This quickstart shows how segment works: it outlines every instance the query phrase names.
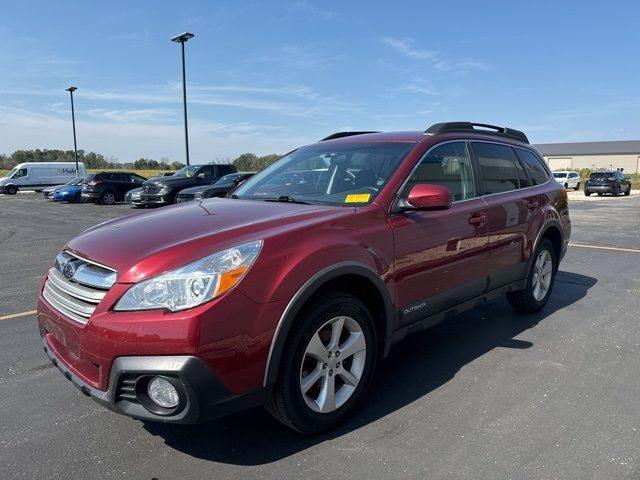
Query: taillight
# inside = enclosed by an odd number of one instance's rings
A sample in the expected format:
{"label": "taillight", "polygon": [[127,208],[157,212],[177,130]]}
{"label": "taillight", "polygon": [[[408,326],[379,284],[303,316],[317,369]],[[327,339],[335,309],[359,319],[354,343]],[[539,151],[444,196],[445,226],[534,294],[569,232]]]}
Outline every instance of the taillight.
{"label": "taillight", "polygon": [[610,181],[615,181],[616,179],[616,177],[608,177],[607,180]]}

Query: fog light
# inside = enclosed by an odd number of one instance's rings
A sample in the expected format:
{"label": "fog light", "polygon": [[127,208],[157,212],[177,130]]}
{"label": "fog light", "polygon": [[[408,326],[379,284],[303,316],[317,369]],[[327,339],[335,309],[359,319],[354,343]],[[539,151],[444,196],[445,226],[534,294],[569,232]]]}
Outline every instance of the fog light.
{"label": "fog light", "polygon": [[161,377],[154,377],[149,383],[147,389],[149,396],[153,402],[162,407],[167,408],[173,408],[177,406],[179,402],[179,396],[175,387],[168,381]]}

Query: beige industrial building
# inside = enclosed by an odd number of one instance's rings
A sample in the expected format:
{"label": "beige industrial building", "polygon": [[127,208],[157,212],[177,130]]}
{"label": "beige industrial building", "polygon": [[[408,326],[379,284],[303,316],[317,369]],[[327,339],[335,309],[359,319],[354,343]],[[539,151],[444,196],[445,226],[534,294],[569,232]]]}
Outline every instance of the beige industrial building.
{"label": "beige industrial building", "polygon": [[640,140],[632,141],[613,141],[591,142],[544,144],[534,145],[543,156],[552,170],[579,170],[583,168],[595,169],[602,168],[622,169],[627,174],[640,173]]}

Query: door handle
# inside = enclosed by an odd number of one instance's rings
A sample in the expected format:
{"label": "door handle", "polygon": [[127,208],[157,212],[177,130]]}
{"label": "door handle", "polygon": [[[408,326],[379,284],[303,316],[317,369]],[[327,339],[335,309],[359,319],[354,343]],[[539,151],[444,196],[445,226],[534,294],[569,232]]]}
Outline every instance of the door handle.
{"label": "door handle", "polygon": [[486,221],[486,215],[482,213],[475,213],[469,218],[468,223],[475,226],[479,226],[485,223]]}
{"label": "door handle", "polygon": [[534,210],[539,207],[539,203],[537,200],[533,200],[528,202],[528,209],[530,210]]}

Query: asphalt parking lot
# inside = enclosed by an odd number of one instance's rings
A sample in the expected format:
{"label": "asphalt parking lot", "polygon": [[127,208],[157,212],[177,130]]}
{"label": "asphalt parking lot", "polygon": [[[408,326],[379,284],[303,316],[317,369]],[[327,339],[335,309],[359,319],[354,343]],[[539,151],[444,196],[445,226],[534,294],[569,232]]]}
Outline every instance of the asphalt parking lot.
{"label": "asphalt parking lot", "polygon": [[104,410],[73,387],[49,362],[42,349],[33,312],[39,281],[54,257],[69,239],[98,222],[137,211],[126,205],[105,206],[48,203],[39,194],[0,195],[0,393],[0,470],[2,479],[82,478],[173,479],[179,478],[356,479],[410,478],[515,479],[626,479],[640,476],[640,196],[588,198],[580,192],[570,194],[573,246],[563,261],[550,302],[541,313],[531,316],[516,315],[503,299],[484,305],[399,343],[382,365],[363,410],[338,431],[316,437],[302,437],[284,428],[260,408],[197,426],[173,426],[144,423]]}

